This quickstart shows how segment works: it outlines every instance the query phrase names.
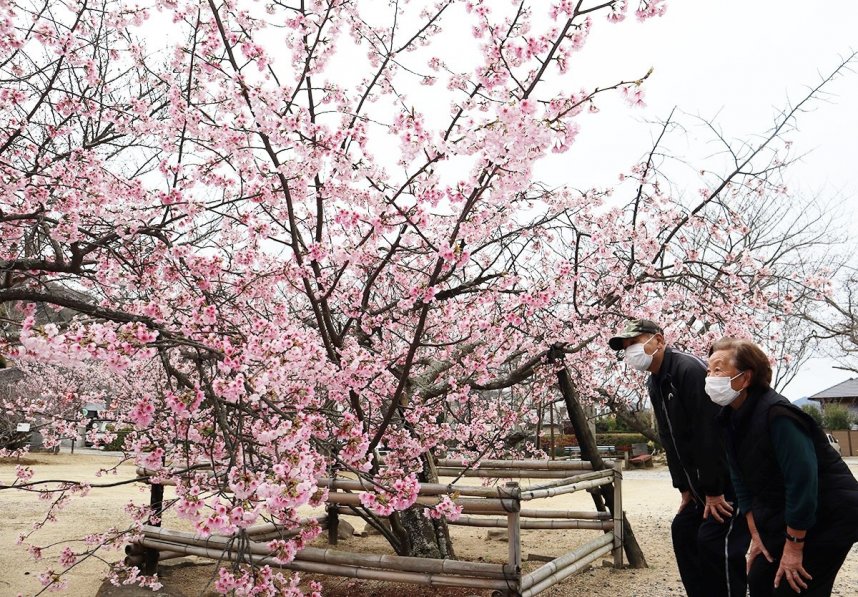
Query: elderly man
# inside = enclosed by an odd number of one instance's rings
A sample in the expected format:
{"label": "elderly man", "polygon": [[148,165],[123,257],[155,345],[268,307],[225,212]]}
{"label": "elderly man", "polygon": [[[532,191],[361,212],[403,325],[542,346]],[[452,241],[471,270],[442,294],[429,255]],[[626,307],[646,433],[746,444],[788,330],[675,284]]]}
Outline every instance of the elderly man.
{"label": "elderly man", "polygon": [[681,578],[689,597],[729,596],[740,597],[746,594],[746,567],[745,556],[751,539],[746,522],[730,502],[735,500],[730,484],[725,453],[716,419],[719,409],[705,393],[706,364],[695,356],[675,350],[667,345],[662,328],[651,320],[639,319],[628,322],[623,330],[608,340],[612,349],[622,353],[623,361],[636,370],[650,372],[647,388],[656,419],[661,443],[665,450],[673,485],[681,492],[681,502],[671,528],[675,555]]}

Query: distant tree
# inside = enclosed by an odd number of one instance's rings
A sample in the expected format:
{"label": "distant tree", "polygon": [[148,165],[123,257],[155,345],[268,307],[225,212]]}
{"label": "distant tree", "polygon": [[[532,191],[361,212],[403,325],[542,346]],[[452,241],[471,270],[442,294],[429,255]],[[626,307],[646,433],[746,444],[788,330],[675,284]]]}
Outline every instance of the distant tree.
{"label": "distant tree", "polygon": [[801,408],[804,412],[811,416],[820,426],[824,426],[823,423],[823,415],[821,409],[817,406],[813,404],[804,404]]}
{"label": "distant tree", "polygon": [[852,420],[852,416],[847,407],[839,404],[832,404],[824,408],[822,415],[823,427],[828,430],[838,430],[849,429]]}

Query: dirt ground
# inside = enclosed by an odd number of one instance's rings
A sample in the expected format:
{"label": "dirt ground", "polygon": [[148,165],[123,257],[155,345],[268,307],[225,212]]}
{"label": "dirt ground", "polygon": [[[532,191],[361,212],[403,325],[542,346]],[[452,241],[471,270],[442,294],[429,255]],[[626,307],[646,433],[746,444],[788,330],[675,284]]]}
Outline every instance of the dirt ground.
{"label": "dirt ground", "polygon": [[[678,503],[678,494],[671,486],[666,467],[625,471],[623,486],[624,508],[650,566],[642,570],[615,570],[600,563],[541,594],[550,597],[578,594],[590,597],[678,596],[684,594],[674,562],[670,539],[670,523]],[[35,522],[43,519],[46,505],[31,494],[8,490],[0,491],[0,509],[5,517],[0,532],[0,595],[33,595],[39,592],[38,574],[49,568],[59,568],[56,559],[62,541],[78,539],[87,533],[124,527],[128,519],[122,510],[129,502],[148,503],[148,488],[140,483],[96,490],[88,498],[72,500],[61,513],[57,523],[45,525],[36,535],[38,546],[58,545],[45,551],[46,557],[40,562],[34,562],[16,541],[19,534],[28,531]],[[134,478],[134,466],[122,465],[116,474],[96,479],[98,469],[111,467],[116,461],[108,455],[88,453],[30,456],[27,463],[35,468],[37,479],[89,480],[95,484]],[[434,589],[361,580],[315,577],[324,582],[326,596],[420,597],[435,596],[451,597],[488,596],[490,592],[471,589]],[[181,558],[165,562],[161,567],[164,589],[155,594],[172,597],[211,596],[212,564],[194,558]],[[555,557],[594,537],[597,531],[551,530],[545,531],[522,531],[522,552],[525,560],[531,555]],[[502,562],[507,557],[507,543],[487,538],[487,528],[453,527],[454,546],[460,559]],[[79,596],[132,595],[127,591],[100,590],[106,562],[118,560],[123,554],[109,552],[81,563],[69,573],[68,594]],[[858,549],[856,545],[850,554],[838,577],[833,595],[843,597],[854,597],[858,584]],[[551,498],[531,505],[561,509],[592,510],[592,502],[586,492]],[[355,537],[340,542],[340,548],[352,551],[379,553],[393,553],[381,537]],[[14,476],[15,462],[0,461],[0,483],[9,483]],[[344,517],[359,530],[365,525],[358,518]],[[850,458],[850,468],[858,477],[858,458]],[[527,571],[542,564],[537,561],[524,562]],[[167,515],[164,526],[181,527]]]}

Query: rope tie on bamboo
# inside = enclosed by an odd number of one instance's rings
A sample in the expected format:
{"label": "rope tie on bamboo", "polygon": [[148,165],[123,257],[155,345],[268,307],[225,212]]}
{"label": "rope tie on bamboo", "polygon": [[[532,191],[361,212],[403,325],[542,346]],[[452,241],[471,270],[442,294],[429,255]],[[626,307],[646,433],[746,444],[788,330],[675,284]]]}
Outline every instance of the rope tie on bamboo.
{"label": "rope tie on bamboo", "polygon": [[520,499],[520,491],[518,486],[517,486],[510,491],[503,487],[498,487],[498,492],[502,508],[503,508],[505,512],[512,513],[518,511],[514,506],[508,507],[505,500],[507,500],[514,504],[516,502]]}

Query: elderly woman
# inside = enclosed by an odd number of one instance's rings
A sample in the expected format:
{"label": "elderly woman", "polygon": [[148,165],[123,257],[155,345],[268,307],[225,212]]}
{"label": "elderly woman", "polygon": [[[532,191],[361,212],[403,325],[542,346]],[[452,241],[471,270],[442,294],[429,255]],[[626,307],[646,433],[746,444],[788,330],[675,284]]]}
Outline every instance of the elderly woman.
{"label": "elderly woman", "polygon": [[851,547],[858,539],[858,482],[813,419],[771,388],[772,370],[767,356],[753,343],[745,339],[724,338],[713,344],[708,363],[706,391],[712,400],[723,407],[718,418],[722,426],[731,474],[741,512],[745,514],[752,536],[748,557],[748,585],[752,597],[772,595],[831,595],[834,580]]}

